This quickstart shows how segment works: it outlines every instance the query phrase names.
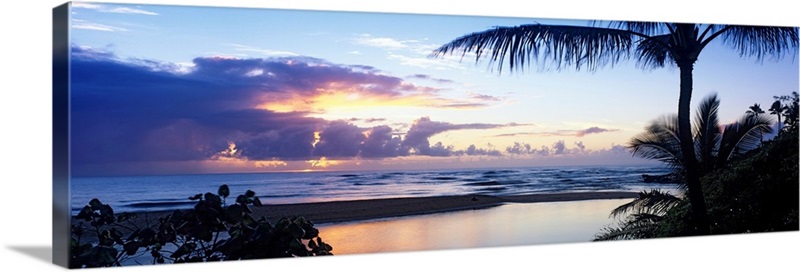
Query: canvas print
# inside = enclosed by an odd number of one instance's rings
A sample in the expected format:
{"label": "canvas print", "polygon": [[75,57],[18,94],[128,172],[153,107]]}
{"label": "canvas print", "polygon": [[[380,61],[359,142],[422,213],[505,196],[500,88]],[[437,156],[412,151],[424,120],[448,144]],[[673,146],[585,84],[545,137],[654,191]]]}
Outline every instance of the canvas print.
{"label": "canvas print", "polygon": [[798,230],[798,28],[794,26],[756,26],[700,23],[640,22],[343,12],[70,2],[54,9],[54,126],[54,262],[72,268],[125,266],[528,245]]}

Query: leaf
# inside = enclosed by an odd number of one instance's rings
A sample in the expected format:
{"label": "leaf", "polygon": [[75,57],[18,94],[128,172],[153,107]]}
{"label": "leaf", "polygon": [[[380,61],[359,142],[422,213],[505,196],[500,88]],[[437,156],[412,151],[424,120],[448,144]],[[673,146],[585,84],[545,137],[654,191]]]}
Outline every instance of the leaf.
{"label": "leaf", "polygon": [[218,190],[218,195],[222,196],[223,197],[228,197],[230,194],[230,190],[228,186],[229,185],[224,184],[220,186]]}
{"label": "leaf", "polygon": [[82,209],[76,217],[76,219],[84,219],[85,221],[89,221],[91,220],[91,216],[93,212],[91,208],[87,205]]}
{"label": "leaf", "polygon": [[141,240],[146,242],[151,241],[154,239],[157,233],[152,229],[150,228],[145,228],[141,230],[138,235]]}
{"label": "leaf", "polygon": [[259,198],[258,197],[254,197],[253,201],[253,205],[257,207],[262,207],[263,205]]}
{"label": "leaf", "polygon": [[132,241],[125,244],[124,243],[123,249],[124,249],[126,254],[130,256],[130,255],[134,255],[138,251],[140,244],[140,243],[136,241]]}
{"label": "leaf", "polygon": [[255,192],[251,190],[247,190],[245,194],[246,197],[250,198],[255,196]]}
{"label": "leaf", "polygon": [[89,202],[89,205],[91,208],[96,210],[99,209],[102,204],[96,197]]}
{"label": "leaf", "polygon": [[234,224],[240,222],[242,219],[242,215],[243,211],[241,205],[231,205],[226,208],[226,210],[227,218],[229,223],[233,223]]}
{"label": "leaf", "polygon": [[188,254],[196,248],[196,244],[194,243],[185,243],[177,249],[174,253],[169,256],[172,258],[179,258],[187,254]]}
{"label": "leaf", "polygon": [[190,200],[198,200],[202,198],[202,194],[197,194],[193,196],[188,198]]}
{"label": "leaf", "polygon": [[315,241],[314,240],[310,240],[308,244],[309,248],[313,249],[317,249],[318,247]]}
{"label": "leaf", "polygon": [[296,224],[292,223],[287,227],[287,231],[295,238],[297,238],[299,239],[304,237],[306,232],[302,227]]}
{"label": "leaf", "polygon": [[101,246],[97,246],[92,248],[88,253],[92,261],[96,262],[100,266],[110,266],[114,264],[117,251],[116,249],[109,247]]}

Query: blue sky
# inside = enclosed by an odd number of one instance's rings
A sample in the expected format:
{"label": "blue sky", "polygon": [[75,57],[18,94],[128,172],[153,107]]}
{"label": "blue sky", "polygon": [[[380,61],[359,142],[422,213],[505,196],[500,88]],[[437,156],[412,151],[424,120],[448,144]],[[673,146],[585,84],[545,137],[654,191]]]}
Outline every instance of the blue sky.
{"label": "blue sky", "polygon": [[[429,59],[429,51],[461,35],[490,28],[531,23],[585,25],[589,22],[513,18],[362,13],[75,3],[72,10],[71,27],[74,66],[79,70],[72,93],[81,101],[72,119],[87,124],[78,126],[82,138],[76,142],[79,174],[118,174],[148,170],[154,173],[266,171],[335,169],[339,170],[438,167],[535,166],[539,165],[641,163],[646,161],[633,159],[621,147],[653,119],[677,110],[678,71],[673,68],[642,70],[629,61],[594,72],[532,68],[522,73],[499,73],[487,64],[455,58]],[[715,91],[722,101],[720,117],[724,124],[738,119],[754,102],[767,109],[774,95],[783,95],[798,90],[797,53],[777,62],[738,57],[738,53],[716,42],[704,51],[695,68],[694,102]],[[275,150],[305,142],[304,146],[291,152]],[[125,109],[130,101],[139,101],[141,105]],[[109,121],[114,115],[131,122]],[[131,143],[127,149],[119,146],[120,141]],[[126,95],[133,96],[134,100],[119,100]]]}

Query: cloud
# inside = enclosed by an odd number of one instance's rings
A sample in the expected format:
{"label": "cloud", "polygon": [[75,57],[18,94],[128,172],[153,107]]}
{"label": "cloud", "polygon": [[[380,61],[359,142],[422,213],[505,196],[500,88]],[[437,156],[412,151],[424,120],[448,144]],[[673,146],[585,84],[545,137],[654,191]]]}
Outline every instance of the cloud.
{"label": "cloud", "polygon": [[596,126],[581,130],[560,130],[545,132],[522,132],[514,133],[498,134],[491,137],[505,137],[528,136],[547,136],[545,137],[553,136],[557,136],[561,137],[568,136],[583,137],[590,134],[596,134],[608,132],[615,132],[620,130],[618,129],[608,129],[597,127]]}
{"label": "cloud", "polygon": [[478,148],[473,144],[472,144],[465,150],[461,150],[454,153],[457,155],[478,156],[502,156],[503,154],[498,150],[490,149]]}
{"label": "cloud", "polygon": [[144,10],[126,7],[119,7],[117,8],[112,8],[107,10],[107,12],[113,13],[130,14],[153,15],[160,15],[157,13]]}
{"label": "cloud", "polygon": [[319,142],[315,145],[313,155],[318,156],[335,158],[346,157],[354,157],[358,156],[361,143],[367,139],[363,129],[349,123],[341,121],[332,121],[319,134],[320,138]]}
{"label": "cloud", "polygon": [[[428,138],[445,130],[486,129],[518,125],[514,124],[456,124],[432,121],[428,118],[421,118],[412,124],[385,126],[361,127],[351,123],[357,121],[365,123],[386,122],[385,118],[371,117],[334,121],[310,117],[313,107],[272,108],[273,105],[297,103],[314,105],[315,101],[329,103],[325,98],[355,94],[368,101],[427,100],[425,106],[456,104],[460,101],[437,97],[430,90],[405,82],[400,78],[379,74],[375,67],[356,65],[339,65],[308,57],[286,57],[259,59],[205,57],[195,58],[191,64],[175,64],[143,59],[121,59],[108,51],[73,45],[71,52],[73,163],[84,166],[108,163],[145,163],[214,160],[236,162],[240,161],[259,162],[262,167],[280,166],[282,161],[318,160],[322,158],[386,158],[412,155],[411,149],[419,155],[448,156],[462,153],[443,143],[429,145]],[[489,154],[493,152],[475,149],[463,154]],[[81,167],[90,173],[92,167]]]}
{"label": "cloud", "polygon": [[370,123],[383,122],[387,120],[386,118],[350,118],[346,120],[350,122],[359,122]]}
{"label": "cloud", "polygon": [[388,54],[387,58],[391,60],[397,60],[402,65],[415,67],[427,69],[442,70],[457,69],[464,69],[458,62],[445,61],[440,59],[435,59],[429,58],[423,55],[421,56],[410,56],[402,54]]}
{"label": "cloud", "polygon": [[232,46],[234,50],[240,52],[244,52],[257,53],[266,56],[299,56],[299,54],[293,52],[287,51],[276,50],[259,48],[257,47],[232,43],[230,43],[225,45]]}
{"label": "cloud", "polygon": [[547,132],[527,132],[509,133],[494,135],[491,137],[505,137],[528,136],[574,136],[576,132],[575,130],[557,130],[559,131]]}
{"label": "cloud", "polygon": [[89,22],[84,20],[76,19],[72,20],[71,28],[75,29],[92,30],[96,31],[113,32],[121,32],[128,31],[128,29],[107,25],[96,23]]}
{"label": "cloud", "polygon": [[374,37],[368,34],[362,34],[352,40],[355,44],[360,45],[375,47],[388,50],[393,50],[404,49],[409,48],[408,41],[403,41],[391,38],[385,37]]}
{"label": "cloud", "polygon": [[428,75],[420,74],[416,74],[409,76],[406,78],[417,79],[428,80],[444,84],[453,83],[454,81],[447,79],[434,78]]}
{"label": "cloud", "polygon": [[560,140],[552,144],[552,146],[553,154],[557,155],[564,154],[566,146],[564,141],[562,140]]}
{"label": "cloud", "polygon": [[422,117],[414,122],[406,135],[402,145],[407,148],[414,150],[416,154],[425,155],[432,155],[435,151],[438,154],[442,154],[448,148],[444,147],[441,147],[437,149],[432,148],[428,140],[431,137],[435,135],[446,131],[457,130],[478,129],[476,130],[499,128],[513,126],[517,126],[517,124],[488,124],[482,123],[460,124],[456,124],[445,122],[432,121],[429,117]]}
{"label": "cloud", "polygon": [[254,160],[289,159],[302,159],[311,157],[314,132],[326,124],[325,120],[308,117],[302,112],[281,112],[253,108],[253,101],[259,99],[265,90],[253,87],[259,83],[229,69],[225,69],[199,61],[195,61],[196,69],[186,74],[154,68],[136,61],[126,62],[114,58],[113,54],[83,47],[73,46],[71,63],[73,140],[73,163],[80,164],[151,161],[176,161],[205,160],[219,155],[221,151],[230,150],[230,143],[235,144],[238,156]]}
{"label": "cloud", "polygon": [[470,97],[473,99],[483,101],[492,102],[497,101],[501,101],[502,99],[498,97],[489,95],[474,93],[469,93]]}
{"label": "cloud", "polygon": [[589,134],[594,134],[608,132],[615,132],[619,130],[617,129],[609,129],[601,128],[594,126],[596,127],[591,127],[586,129],[577,131],[576,136],[581,137],[582,137]]}
{"label": "cloud", "polygon": [[582,152],[586,149],[584,144],[581,142],[575,142],[575,144],[580,151]]}
{"label": "cloud", "polygon": [[360,146],[359,157],[368,158],[378,158],[389,157],[408,156],[408,150],[403,148],[401,139],[397,136],[395,136],[392,128],[384,125],[385,126],[377,126],[365,131],[365,135],[366,137]]}
{"label": "cloud", "polygon": [[157,13],[137,8],[116,6],[87,3],[74,2],[71,6],[74,8],[95,10],[96,11],[106,13],[131,14],[142,15],[152,15],[150,16],[160,15]]}

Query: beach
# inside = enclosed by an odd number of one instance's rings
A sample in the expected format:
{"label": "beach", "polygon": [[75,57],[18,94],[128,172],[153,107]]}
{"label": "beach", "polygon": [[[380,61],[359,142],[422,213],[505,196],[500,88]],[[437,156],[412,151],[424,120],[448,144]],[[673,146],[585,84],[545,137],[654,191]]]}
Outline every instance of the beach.
{"label": "beach", "polygon": [[[633,198],[639,193],[619,191],[601,192],[577,192],[515,195],[507,196],[471,195],[396,198],[267,205],[259,207],[251,206],[254,218],[266,217],[272,224],[282,217],[302,216],[314,223],[320,231],[319,237],[334,246],[334,254],[354,254],[499,246],[527,245],[570,242],[587,242],[604,227],[612,223],[608,215],[611,210]],[[156,224],[159,218],[168,215],[168,211],[153,212],[137,212],[133,223],[140,227]]]}
{"label": "beach", "polygon": [[264,216],[271,221],[284,217],[301,216],[318,224],[327,223],[375,219],[402,216],[427,214],[485,208],[497,206],[509,203],[530,203],[576,201],[589,200],[635,198],[639,193],[629,192],[576,192],[570,193],[533,194],[508,196],[469,195],[453,196],[416,197],[326,202],[314,203],[270,205],[266,206],[253,208],[254,217]]}
{"label": "beach", "polygon": [[[505,196],[471,195],[393,198],[306,203],[265,205],[260,207],[251,206],[254,218],[264,217],[273,222],[283,217],[302,216],[317,224],[376,219],[403,216],[428,214],[486,208],[498,206],[509,203],[531,203],[576,201],[589,200],[634,198],[639,194],[634,192],[611,191],[607,192],[578,192],[518,195]],[[170,211],[159,211],[155,212],[136,212],[134,223],[140,226],[146,225],[150,222],[155,222],[160,218],[171,213]],[[73,217],[73,223],[80,222]]]}

